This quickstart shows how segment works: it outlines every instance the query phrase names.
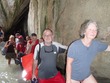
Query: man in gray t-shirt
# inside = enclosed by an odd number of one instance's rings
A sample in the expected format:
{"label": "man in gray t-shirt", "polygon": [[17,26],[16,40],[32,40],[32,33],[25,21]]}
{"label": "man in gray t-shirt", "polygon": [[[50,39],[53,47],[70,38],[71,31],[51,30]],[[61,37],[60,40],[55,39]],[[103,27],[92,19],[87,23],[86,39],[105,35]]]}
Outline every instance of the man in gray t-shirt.
{"label": "man in gray t-shirt", "polygon": [[[65,83],[65,81],[61,74],[59,74],[61,73],[57,71],[56,64],[57,57],[58,53],[60,53],[64,52],[67,48],[67,46],[62,45],[56,42],[53,42],[53,33],[50,29],[46,29],[45,31],[44,29],[43,36],[44,42],[41,43],[35,47],[34,56],[33,70],[33,74],[32,78],[36,78],[35,74],[34,72],[37,66],[38,66],[38,75],[39,83]],[[41,61],[39,65],[37,65],[39,57],[38,59],[38,56],[40,56]],[[39,52],[40,49],[40,54]]]}
{"label": "man in gray t-shirt", "polygon": [[[56,42],[52,42],[52,43],[50,46],[46,46],[43,41],[42,43],[38,44],[35,49],[34,58],[34,60],[38,60],[39,59],[38,56],[40,56],[41,61],[39,65],[38,79],[39,78],[46,79],[50,78],[54,76],[58,73],[56,66],[56,62],[58,54],[59,53],[63,53],[65,50],[66,46],[61,45],[61,44]],[[40,53],[39,53],[39,49],[40,49]],[[37,54],[41,54],[39,55]]]}

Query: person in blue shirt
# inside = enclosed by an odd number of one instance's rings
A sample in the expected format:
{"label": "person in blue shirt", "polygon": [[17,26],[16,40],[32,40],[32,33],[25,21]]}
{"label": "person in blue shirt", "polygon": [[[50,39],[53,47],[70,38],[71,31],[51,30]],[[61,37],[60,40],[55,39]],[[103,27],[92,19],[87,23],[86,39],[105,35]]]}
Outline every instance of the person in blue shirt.
{"label": "person in blue shirt", "polygon": [[107,44],[95,39],[98,33],[99,29],[96,22],[95,22],[91,20],[86,20],[81,26],[80,33],[81,39],[75,40],[77,41],[72,42],[68,49],[67,55],[67,59],[66,74],[66,83],[97,83],[96,79],[94,77],[91,72],[90,67],[91,64],[93,60],[97,54],[98,53],[104,51],[110,51],[110,46],[108,45]]}

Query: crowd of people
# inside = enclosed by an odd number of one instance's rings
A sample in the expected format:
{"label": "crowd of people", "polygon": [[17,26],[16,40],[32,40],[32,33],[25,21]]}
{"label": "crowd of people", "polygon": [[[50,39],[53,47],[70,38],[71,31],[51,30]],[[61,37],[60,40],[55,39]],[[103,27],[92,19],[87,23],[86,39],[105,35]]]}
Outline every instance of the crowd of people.
{"label": "crowd of people", "polygon": [[[104,51],[110,51],[110,46],[107,44],[95,39],[99,31],[99,28],[96,22],[91,20],[86,20],[81,26],[80,30],[80,34],[81,38],[71,43],[69,46],[63,45],[57,42],[54,42],[54,35],[53,31],[49,28],[46,28],[43,33],[42,38],[40,39],[37,38],[37,34],[33,33],[32,32],[31,36],[26,36],[26,38],[23,37],[20,33],[16,33],[14,37],[14,35],[10,35],[9,39],[6,43],[4,47],[7,48],[7,52],[5,56],[5,57],[8,61],[9,66],[11,63],[11,61],[12,57],[15,61],[16,64],[16,57],[20,62],[20,66],[21,64],[22,69],[25,68],[22,60],[26,60],[21,58],[26,58],[26,56],[31,56],[30,58],[28,57],[28,62],[26,62],[27,65],[30,61],[31,63],[31,69],[30,67],[31,74],[31,78],[28,79],[32,80],[37,79],[38,83],[98,83],[92,74],[90,68],[91,64],[97,53]],[[56,66],[57,66],[56,62],[58,54],[60,53],[64,53],[67,49],[68,48],[67,54],[66,71],[66,80],[57,69]],[[4,33],[2,29],[0,27],[0,39],[3,39],[4,36],[3,35]],[[37,69],[37,75],[36,72],[35,72]],[[28,66],[29,68],[29,65]]]}

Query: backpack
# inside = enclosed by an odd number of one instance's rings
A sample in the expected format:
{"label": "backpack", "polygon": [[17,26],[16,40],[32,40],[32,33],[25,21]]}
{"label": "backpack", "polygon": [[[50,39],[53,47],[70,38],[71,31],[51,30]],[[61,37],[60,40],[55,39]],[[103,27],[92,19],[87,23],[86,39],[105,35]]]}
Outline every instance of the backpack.
{"label": "backpack", "polygon": [[3,47],[1,50],[1,54],[4,55],[6,55],[7,51],[7,48]]}
{"label": "backpack", "polygon": [[[6,55],[8,47],[7,49],[5,46],[6,43],[4,43],[3,47],[1,49],[1,53],[4,57]],[[8,41],[7,44],[9,43]]]}
{"label": "backpack", "polygon": [[41,61],[40,54],[41,49],[41,45],[39,43],[39,47],[38,58],[38,65],[39,65]]}

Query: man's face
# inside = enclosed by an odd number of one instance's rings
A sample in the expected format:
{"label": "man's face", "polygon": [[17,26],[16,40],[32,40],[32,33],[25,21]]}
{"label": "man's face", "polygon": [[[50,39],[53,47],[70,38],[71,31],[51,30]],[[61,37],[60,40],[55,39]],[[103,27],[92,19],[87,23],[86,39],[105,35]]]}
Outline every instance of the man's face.
{"label": "man's face", "polygon": [[45,43],[51,43],[53,40],[53,33],[49,30],[45,30],[43,34],[43,38]]}
{"label": "man's face", "polygon": [[37,39],[37,36],[31,36],[31,40],[34,41]]}

